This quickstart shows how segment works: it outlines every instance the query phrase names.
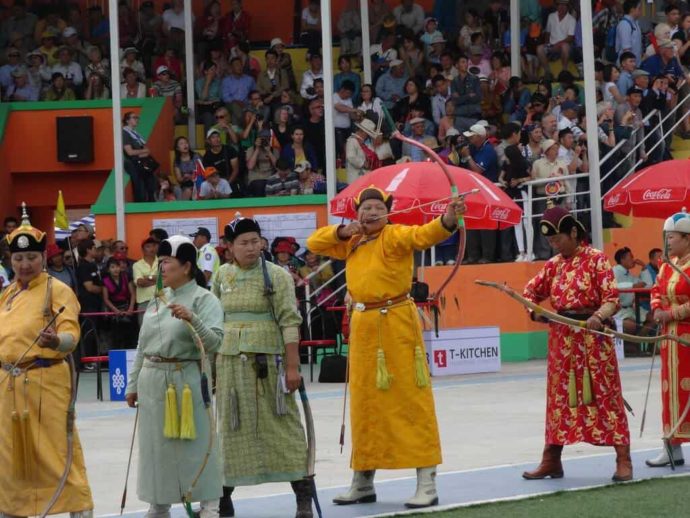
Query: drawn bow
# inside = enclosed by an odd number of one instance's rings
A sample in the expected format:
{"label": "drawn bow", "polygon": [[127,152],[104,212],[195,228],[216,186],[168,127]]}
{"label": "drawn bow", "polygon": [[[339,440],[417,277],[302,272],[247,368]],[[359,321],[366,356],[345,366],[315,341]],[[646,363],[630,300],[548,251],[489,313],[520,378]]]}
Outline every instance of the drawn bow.
{"label": "drawn bow", "polygon": [[[447,165],[434,150],[422,143],[410,138],[404,136],[397,128],[387,108],[383,106],[383,110],[389,125],[392,129],[392,137],[421,149],[437,163],[449,182],[451,194],[450,199],[458,199],[460,195],[458,187],[450,172],[447,167]],[[436,306],[440,299],[443,292],[457,273],[464,257],[466,244],[466,231],[464,219],[461,215],[458,219],[457,227],[459,235],[458,253],[453,267],[447,278],[443,281],[438,289],[429,299]]]}
{"label": "drawn bow", "polygon": [[[195,518],[195,514],[192,508],[192,498],[193,492],[201,477],[209,461],[212,452],[215,439],[216,424],[212,409],[211,394],[209,386],[210,373],[208,371],[208,361],[206,351],[201,338],[190,322],[183,320],[189,330],[195,344],[200,354],[201,388],[201,392],[209,424],[209,436],[207,449],[200,465],[187,490],[181,494],[182,503],[189,518]],[[168,305],[168,301],[162,287],[162,277],[159,271],[156,296],[155,298],[156,304],[161,303]]]}

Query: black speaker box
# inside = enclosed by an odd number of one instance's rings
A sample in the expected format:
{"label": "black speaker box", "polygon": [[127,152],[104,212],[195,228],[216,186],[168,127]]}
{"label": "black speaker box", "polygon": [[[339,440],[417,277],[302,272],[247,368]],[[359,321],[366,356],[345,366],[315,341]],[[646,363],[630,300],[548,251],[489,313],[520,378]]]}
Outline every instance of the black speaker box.
{"label": "black speaker box", "polygon": [[93,117],[89,116],[78,116],[76,117],[57,117],[57,147],[58,161],[68,163],[88,163],[93,162],[94,158],[93,129]]}

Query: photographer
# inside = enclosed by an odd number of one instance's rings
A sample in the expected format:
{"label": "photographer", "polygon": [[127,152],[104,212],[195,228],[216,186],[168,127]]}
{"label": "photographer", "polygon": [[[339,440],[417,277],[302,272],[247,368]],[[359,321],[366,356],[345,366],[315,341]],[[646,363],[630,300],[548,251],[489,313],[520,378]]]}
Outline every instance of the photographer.
{"label": "photographer", "polygon": [[254,197],[261,197],[265,196],[266,182],[269,177],[274,174],[278,155],[277,151],[270,146],[271,134],[269,130],[261,130],[252,147],[246,150],[246,157],[248,176],[247,195]]}

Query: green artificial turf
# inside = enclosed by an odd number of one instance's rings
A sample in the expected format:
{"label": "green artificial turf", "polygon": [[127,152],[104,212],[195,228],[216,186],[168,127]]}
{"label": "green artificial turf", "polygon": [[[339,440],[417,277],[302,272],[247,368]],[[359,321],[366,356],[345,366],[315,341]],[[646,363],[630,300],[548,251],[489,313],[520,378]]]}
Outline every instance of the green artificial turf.
{"label": "green artificial turf", "polygon": [[678,476],[578,491],[563,492],[522,500],[484,504],[447,511],[411,515],[407,516],[442,518],[592,518],[673,518],[690,517],[690,476]]}

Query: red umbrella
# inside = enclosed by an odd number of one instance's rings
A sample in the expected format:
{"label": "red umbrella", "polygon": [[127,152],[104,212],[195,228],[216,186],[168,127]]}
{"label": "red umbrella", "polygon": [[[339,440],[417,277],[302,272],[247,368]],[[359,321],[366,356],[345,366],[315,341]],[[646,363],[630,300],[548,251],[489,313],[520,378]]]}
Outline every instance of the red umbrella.
{"label": "red umbrella", "polygon": [[635,216],[661,218],[665,218],[681,210],[690,204],[690,160],[669,160],[648,167],[628,177],[605,195],[603,199],[605,210],[626,215],[631,213]]}
{"label": "red umbrella", "polygon": [[[449,199],[450,189],[448,179],[437,164],[426,162],[410,162],[379,168],[361,177],[331,200],[330,207],[332,215],[353,219],[357,218],[353,200],[365,188],[372,185],[392,194],[394,198],[390,220],[396,223],[409,224],[421,224],[445,213]],[[467,211],[465,215],[466,226],[470,229],[489,229],[504,228],[517,224],[522,216],[522,211],[510,197],[484,177],[476,173],[457,167],[447,166],[460,192],[479,191],[466,196]]]}

